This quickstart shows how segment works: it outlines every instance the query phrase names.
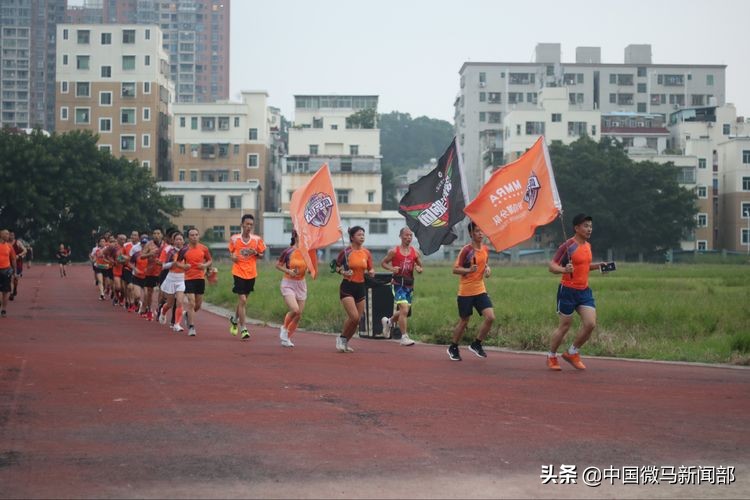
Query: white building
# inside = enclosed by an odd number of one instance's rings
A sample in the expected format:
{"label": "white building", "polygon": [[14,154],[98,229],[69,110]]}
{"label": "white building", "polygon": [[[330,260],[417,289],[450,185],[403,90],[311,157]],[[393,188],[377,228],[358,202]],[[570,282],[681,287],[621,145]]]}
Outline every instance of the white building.
{"label": "white building", "polygon": [[622,112],[610,112],[602,114],[601,136],[610,137],[619,141],[631,157],[639,155],[645,155],[664,154],[669,145],[670,133],[666,126],[666,121],[664,116],[660,114],[653,114]]}

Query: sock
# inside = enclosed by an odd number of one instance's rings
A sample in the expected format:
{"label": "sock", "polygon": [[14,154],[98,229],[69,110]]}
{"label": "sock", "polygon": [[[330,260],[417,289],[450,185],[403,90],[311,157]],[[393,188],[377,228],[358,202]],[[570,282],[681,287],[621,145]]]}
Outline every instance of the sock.
{"label": "sock", "polygon": [[553,357],[557,357],[557,353],[555,352],[549,351],[548,353],[548,357],[552,358]]}
{"label": "sock", "polygon": [[568,350],[569,355],[573,355],[578,353],[578,350],[572,343]]}
{"label": "sock", "polygon": [[287,328],[288,332],[288,336],[291,337],[296,330],[299,322],[299,319],[290,322],[288,327]]}
{"label": "sock", "polygon": [[175,313],[173,324],[180,324],[182,320],[183,314],[183,310],[182,306],[176,308]]}
{"label": "sock", "polygon": [[450,347],[454,348],[458,348],[458,344],[456,343],[452,343],[451,342]]}
{"label": "sock", "polygon": [[288,330],[289,330],[289,326],[291,323],[291,313],[288,313],[285,315],[283,327]]}

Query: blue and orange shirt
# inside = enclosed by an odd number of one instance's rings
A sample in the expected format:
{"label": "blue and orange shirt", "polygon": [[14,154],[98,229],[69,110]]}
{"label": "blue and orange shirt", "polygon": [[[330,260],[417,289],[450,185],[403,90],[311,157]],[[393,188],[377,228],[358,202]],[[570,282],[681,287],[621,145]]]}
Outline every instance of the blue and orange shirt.
{"label": "blue and orange shirt", "polygon": [[278,263],[291,270],[296,268],[297,274],[293,276],[288,274],[284,276],[284,279],[301,281],[305,279],[305,274],[307,271],[307,265],[301,251],[296,247],[289,247],[283,251],[278,260]]}
{"label": "blue and orange shirt", "polygon": [[473,265],[477,265],[477,270],[468,274],[460,275],[459,283],[458,296],[472,296],[479,295],[486,292],[484,280],[484,275],[488,260],[489,254],[488,248],[483,244],[478,250],[471,244],[467,244],[461,250],[453,267],[458,267],[469,268]]}
{"label": "blue and orange shirt", "polygon": [[338,266],[342,266],[346,269],[350,270],[354,273],[350,276],[344,276],[344,279],[356,283],[365,283],[365,272],[373,268],[373,261],[371,253],[363,247],[355,251],[350,245],[339,253],[336,260]]}
{"label": "blue and orange shirt", "polygon": [[566,287],[581,290],[588,288],[588,281],[590,266],[592,259],[591,245],[587,242],[580,244],[574,238],[570,238],[559,247],[553,258],[553,262],[564,267],[571,261],[574,269],[572,274],[564,273],[561,279],[561,284]]}

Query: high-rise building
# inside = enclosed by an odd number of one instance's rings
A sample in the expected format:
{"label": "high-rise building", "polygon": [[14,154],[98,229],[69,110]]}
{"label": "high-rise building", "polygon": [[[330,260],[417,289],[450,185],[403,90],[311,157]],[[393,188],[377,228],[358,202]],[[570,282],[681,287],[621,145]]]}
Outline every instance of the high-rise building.
{"label": "high-rise building", "polygon": [[64,20],[66,0],[0,0],[0,127],[34,128],[53,129],[55,122],[55,75],[56,25]]}
{"label": "high-rise building", "polygon": [[170,109],[173,86],[168,77],[168,61],[161,43],[161,32],[156,25],[81,25],[59,24],[58,28],[57,83],[56,99],[58,108],[56,130],[62,133],[75,130],[90,130],[99,135],[98,148],[110,151],[113,155],[139,161],[158,180],[171,180],[170,129]]}
{"label": "high-rise building", "polygon": [[85,0],[82,6],[68,8],[68,22],[136,24],[156,24],[162,29],[164,48],[169,56],[169,74],[175,85],[175,103],[204,103],[227,99],[229,94],[230,26],[230,0],[174,0],[167,2],[152,0]]}

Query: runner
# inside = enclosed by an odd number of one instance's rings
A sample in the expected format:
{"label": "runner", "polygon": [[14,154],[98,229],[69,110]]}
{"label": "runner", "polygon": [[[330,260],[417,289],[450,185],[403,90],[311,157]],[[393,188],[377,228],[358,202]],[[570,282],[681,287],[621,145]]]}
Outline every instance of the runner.
{"label": "runner", "polygon": [[[181,324],[183,313],[183,307],[185,287],[185,271],[191,267],[190,264],[185,263],[185,254],[188,248],[184,246],[184,238],[181,232],[177,231],[173,233],[169,233],[173,240],[174,246],[170,245],[170,249],[163,264],[163,268],[168,272],[160,286],[160,290],[165,294],[167,301],[159,310],[159,324],[166,324],[167,320],[167,315],[173,307],[175,312],[174,320],[171,323],[171,329],[176,332],[180,332],[184,330]],[[194,328],[188,335],[195,336]]]}
{"label": "runner", "polygon": [[9,243],[10,233],[6,228],[0,231],[0,292],[2,299],[0,306],[0,317],[6,317],[7,313],[6,309],[8,302],[11,289],[11,285],[16,266],[16,256],[12,245]]}
{"label": "runner", "polygon": [[14,231],[9,231],[9,242],[13,247],[14,251],[16,254],[16,262],[15,273],[13,277],[12,292],[10,296],[12,302],[18,293],[18,288],[19,280],[23,275],[23,269],[24,257],[26,256],[27,252],[26,248],[22,241],[16,238]]}
{"label": "runner", "polygon": [[139,241],[139,236],[138,231],[131,231],[130,239],[124,244],[122,253],[125,258],[125,261],[123,265],[122,277],[125,294],[125,304],[127,312],[134,312],[135,306],[133,280],[133,270],[131,262],[131,252],[133,248]]}
{"label": "runner", "polygon": [[[280,337],[281,345],[285,347],[295,347],[291,339],[300,321],[304,309],[307,296],[307,287],[305,276],[308,271],[306,262],[298,246],[298,237],[297,232],[293,230],[290,246],[282,252],[276,264],[276,268],[284,274],[280,286],[282,296],[289,311],[285,316],[284,323],[280,328]],[[317,261],[317,254],[313,250],[310,254],[313,263]]]}
{"label": "runner", "polygon": [[410,346],[415,343],[407,334],[407,319],[410,311],[414,286],[414,270],[418,273],[423,272],[420,252],[410,245],[413,239],[413,232],[407,227],[403,227],[400,231],[401,244],[390,250],[382,261],[381,266],[393,273],[391,284],[396,310],[392,317],[383,317],[382,320],[384,337],[390,338],[391,329],[393,325],[398,324],[401,334],[400,345]]}
{"label": "runner", "polygon": [[187,313],[187,319],[189,335],[196,336],[195,322],[195,318],[202,305],[203,296],[205,292],[205,278],[207,270],[211,268],[212,260],[209,249],[204,245],[199,242],[200,235],[198,229],[192,228],[188,230],[188,241],[187,250],[185,253],[185,262],[190,266],[185,272],[185,294],[188,300]]}
{"label": "runner", "polygon": [[266,248],[264,241],[261,237],[253,234],[254,224],[254,217],[250,214],[244,214],[241,219],[241,228],[242,232],[231,236],[228,248],[233,263],[232,272],[234,282],[233,291],[238,297],[238,302],[235,312],[235,316],[230,316],[230,333],[236,336],[239,328],[242,340],[250,339],[250,333],[246,324],[246,305],[249,294],[253,291],[257,274],[257,258],[262,258]]}
{"label": "runner", "polygon": [[375,274],[371,252],[363,246],[365,239],[365,229],[357,225],[348,229],[350,245],[342,250],[336,258],[336,271],[343,276],[339,291],[340,301],[346,314],[346,318],[344,322],[341,335],[336,338],[336,349],[340,352],[351,352],[355,351],[347,344],[357,331],[361,317],[364,311],[366,291],[365,284],[365,272],[372,278]]}
{"label": "runner", "polygon": [[105,287],[106,271],[110,270],[110,265],[104,254],[107,246],[107,240],[103,237],[99,237],[97,245],[90,256],[95,269],[97,286],[99,290],[99,301],[105,301]]}
{"label": "runner", "polygon": [[111,236],[109,245],[105,251],[105,254],[111,267],[113,278],[113,297],[112,302],[113,306],[118,305],[123,306],[125,301],[125,287],[122,278],[124,263],[129,259],[124,255],[123,246],[126,241],[126,236],[120,233],[117,237]]}
{"label": "runner", "polygon": [[472,221],[468,226],[468,231],[471,238],[471,243],[464,246],[460,252],[454,264],[453,273],[460,276],[457,300],[459,320],[454,328],[452,342],[447,350],[449,358],[454,361],[461,361],[459,350],[459,343],[465,331],[474,309],[483,317],[483,322],[479,329],[477,337],[469,346],[469,350],[480,357],[487,357],[482,345],[490,330],[495,318],[492,302],[486,291],[484,279],[489,277],[491,273],[490,268],[487,264],[489,255],[487,247],[483,244],[484,232]]}
{"label": "runner", "polygon": [[152,240],[147,243],[143,248],[140,255],[140,259],[146,259],[148,262],[145,273],[146,275],[144,283],[145,288],[144,299],[144,303],[146,308],[144,317],[149,321],[154,321],[154,315],[152,311],[153,301],[153,294],[154,288],[158,288],[160,284],[160,276],[162,269],[162,263],[159,259],[164,245],[163,238],[163,234],[161,228],[154,228],[152,232]]}
{"label": "runner", "polygon": [[66,269],[69,264],[71,252],[69,246],[67,249],[64,244],[60,242],[56,256],[59,265],[60,277],[67,277]]}
{"label": "runner", "polygon": [[148,235],[143,233],[139,242],[132,247],[130,251],[130,264],[132,269],[133,277],[132,283],[133,289],[132,295],[135,307],[135,312],[141,317],[146,318],[145,288],[146,284],[146,272],[148,265],[148,259],[141,257],[142,250],[149,242]]}

